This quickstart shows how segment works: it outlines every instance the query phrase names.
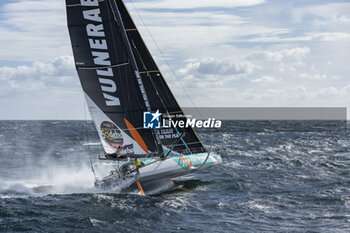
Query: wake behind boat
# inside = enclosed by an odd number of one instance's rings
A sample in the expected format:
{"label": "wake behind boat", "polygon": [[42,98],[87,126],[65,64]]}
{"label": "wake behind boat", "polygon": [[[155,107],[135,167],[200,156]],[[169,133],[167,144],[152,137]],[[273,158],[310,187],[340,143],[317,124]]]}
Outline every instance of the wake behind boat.
{"label": "wake behind boat", "polygon": [[66,0],[68,25],[75,61],[76,68],[84,91],[87,103],[106,155],[103,159],[123,161],[122,165],[112,170],[108,176],[96,180],[95,186],[103,190],[113,190],[117,191],[136,188],[143,194],[156,187],[168,182],[173,178],[187,174],[216,164],[221,163],[221,156],[214,152],[206,149],[191,126],[183,127],[171,124],[165,129],[161,127],[162,113],[168,116],[178,116],[177,120],[187,120],[185,116],[143,41],[122,0]]}

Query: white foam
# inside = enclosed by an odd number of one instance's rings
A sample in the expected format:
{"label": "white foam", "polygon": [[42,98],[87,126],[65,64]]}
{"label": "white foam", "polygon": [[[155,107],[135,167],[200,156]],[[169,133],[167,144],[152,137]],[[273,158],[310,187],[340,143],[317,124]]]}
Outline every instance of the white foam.
{"label": "white foam", "polygon": [[84,143],[83,146],[99,146],[103,144],[100,142],[87,142],[89,143]]}
{"label": "white foam", "polygon": [[97,226],[102,225],[106,223],[106,222],[99,220],[89,217],[90,222],[91,222],[94,227],[99,227]]}
{"label": "white foam", "polygon": [[249,201],[246,203],[247,205],[250,209],[254,209],[259,210],[265,213],[271,213],[275,211],[276,210],[272,207],[261,203],[256,202],[258,201],[251,200],[253,201]]}
{"label": "white foam", "polygon": [[93,192],[94,188],[94,177],[92,172],[90,168],[82,166],[80,167],[74,167],[66,168],[60,167],[52,168],[42,171],[41,172],[41,176],[30,179],[2,181],[0,179],[0,192],[5,193],[10,196],[13,195],[7,192],[14,193],[13,197],[17,197],[16,193],[22,194],[35,195],[60,194],[83,193],[89,192]]}
{"label": "white foam", "polygon": [[159,202],[159,206],[164,207],[170,207],[176,209],[186,209],[188,205],[188,200],[183,196],[181,197],[172,197],[171,199],[167,199],[160,203]]}
{"label": "white foam", "polygon": [[231,162],[226,162],[222,164],[222,166],[229,167],[233,168],[242,167],[242,166],[239,162],[233,161]]}

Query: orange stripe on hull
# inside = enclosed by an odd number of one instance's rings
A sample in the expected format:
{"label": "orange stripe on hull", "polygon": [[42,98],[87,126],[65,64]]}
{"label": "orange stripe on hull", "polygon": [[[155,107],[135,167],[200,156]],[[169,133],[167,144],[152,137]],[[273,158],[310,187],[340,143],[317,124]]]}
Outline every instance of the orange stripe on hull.
{"label": "orange stripe on hull", "polygon": [[124,118],[126,125],[130,133],[134,139],[145,152],[145,153],[149,153],[149,151],[144,141],[141,136],[132,124],[125,118]]}

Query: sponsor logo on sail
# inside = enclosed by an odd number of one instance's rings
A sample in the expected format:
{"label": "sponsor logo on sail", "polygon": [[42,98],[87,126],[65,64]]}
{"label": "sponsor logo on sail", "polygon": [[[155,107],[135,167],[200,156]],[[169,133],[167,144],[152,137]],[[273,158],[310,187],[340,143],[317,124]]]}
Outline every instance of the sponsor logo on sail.
{"label": "sponsor logo on sail", "polygon": [[[112,64],[110,60],[110,55],[105,34],[104,27],[99,6],[99,0],[81,0],[81,5],[89,7],[89,9],[83,11],[83,15],[84,19],[90,21],[86,26],[86,30],[88,37],[89,45],[91,49],[91,53],[93,58],[94,65],[102,68],[96,69],[98,77],[98,81],[101,87],[103,97],[104,97],[106,106],[110,107],[115,106],[120,106],[120,100],[117,96],[117,87],[116,83],[113,78],[114,74],[112,67],[111,69]],[[78,61],[77,65],[81,63]]]}
{"label": "sponsor logo on sail", "polygon": [[121,132],[118,128],[116,128],[118,127],[111,122],[106,121],[102,122],[100,127],[101,133],[105,141],[112,147],[116,149],[123,146],[123,136]]}

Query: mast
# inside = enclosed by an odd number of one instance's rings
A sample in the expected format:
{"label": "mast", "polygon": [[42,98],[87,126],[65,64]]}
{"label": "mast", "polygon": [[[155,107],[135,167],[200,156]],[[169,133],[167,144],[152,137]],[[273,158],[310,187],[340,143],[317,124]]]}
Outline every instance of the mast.
{"label": "mast", "polygon": [[[122,18],[115,0],[108,0],[111,5],[114,18],[120,29],[122,33],[122,37],[125,44],[127,48],[127,52],[128,52],[131,63],[132,68],[134,71],[143,99],[148,112],[152,111],[148,98],[139,70],[136,61],[134,54],[133,54],[129,39],[126,32]],[[156,135],[155,136],[156,142],[158,146],[158,151],[160,155],[162,151],[162,149],[161,142],[159,138],[159,135],[152,130],[152,133]]]}

